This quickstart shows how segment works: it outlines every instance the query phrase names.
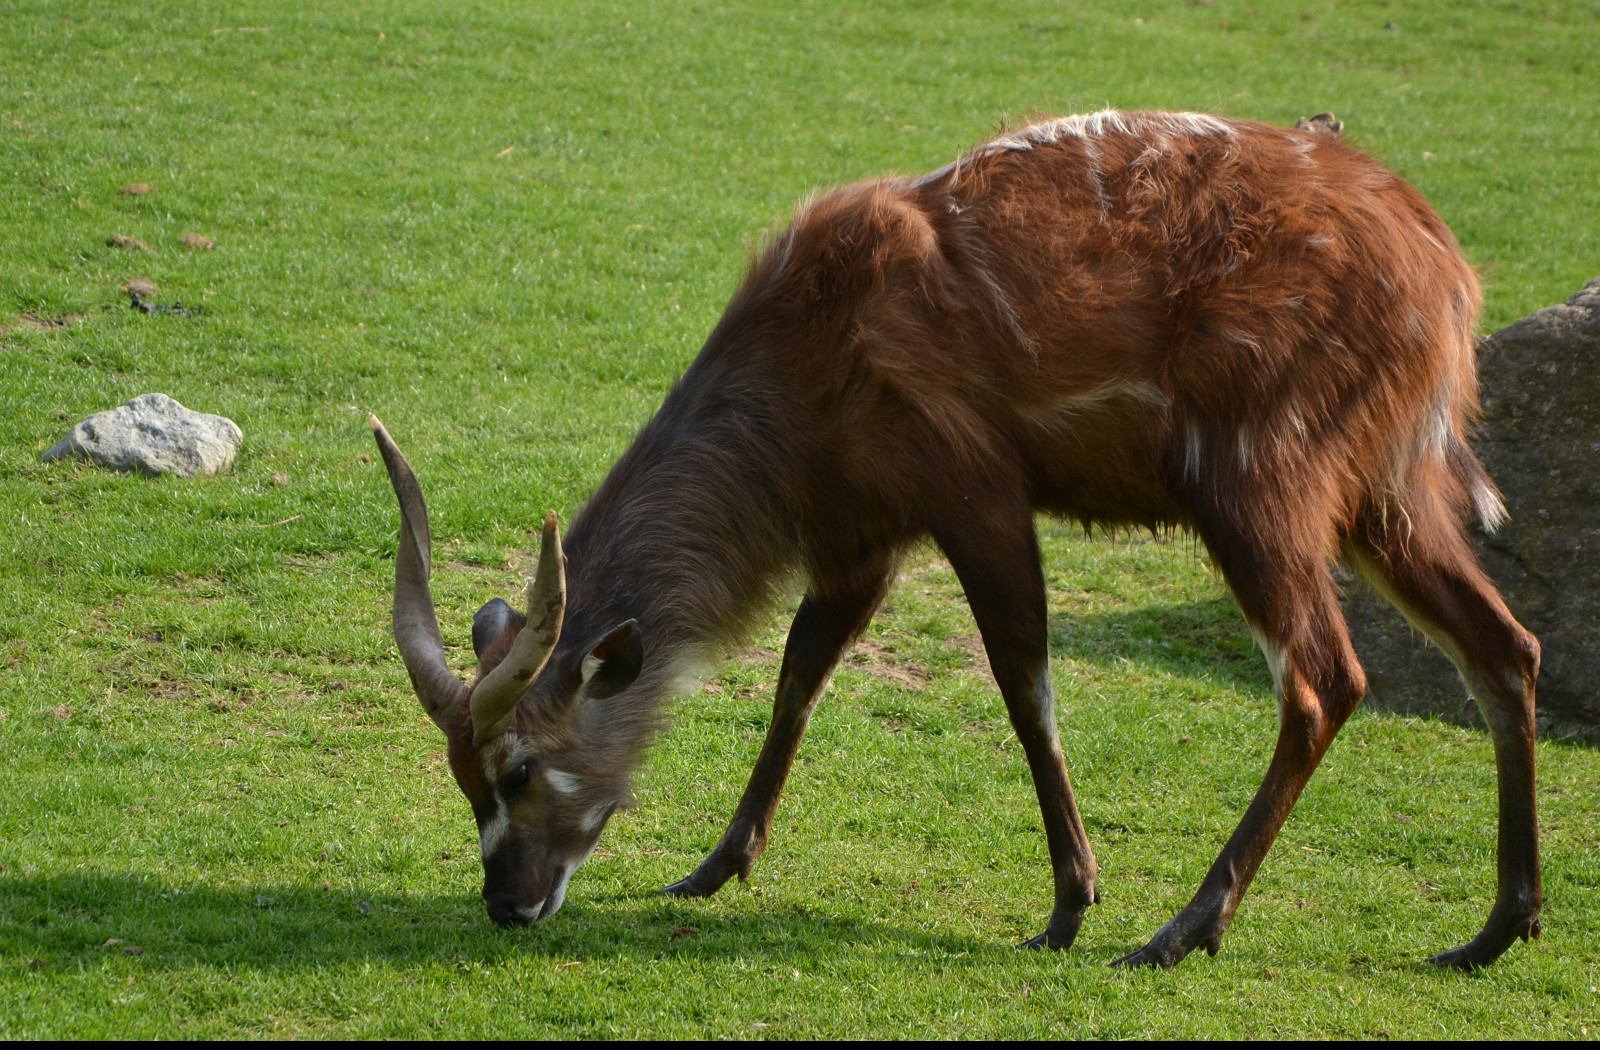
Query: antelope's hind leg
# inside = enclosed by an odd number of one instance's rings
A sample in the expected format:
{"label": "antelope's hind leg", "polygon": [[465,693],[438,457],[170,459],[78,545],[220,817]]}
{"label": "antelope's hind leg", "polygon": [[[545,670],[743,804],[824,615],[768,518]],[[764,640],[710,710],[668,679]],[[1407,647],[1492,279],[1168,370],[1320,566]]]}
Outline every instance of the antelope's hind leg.
{"label": "antelope's hind leg", "polygon": [[1214,862],[1191,901],[1142,948],[1115,961],[1118,966],[1174,966],[1198,946],[1214,956],[1242,898],[1303,789],[1340,728],[1365,693],[1365,679],[1352,648],[1320,537],[1302,538],[1252,527],[1254,522],[1295,520],[1283,507],[1259,506],[1247,513],[1237,501],[1217,499],[1208,515],[1197,515],[1196,527],[1221,569],[1272,668],[1279,701],[1280,725],[1275,749],[1265,777],[1241,821]]}
{"label": "antelope's hind leg", "polygon": [[746,880],[767,843],[781,793],[809,721],[828,678],[846,647],[864,630],[885,594],[895,561],[894,557],[877,558],[850,579],[817,581],[801,603],[789,631],[775,695],[773,717],[749,781],[729,826],[716,847],[690,875],[664,888],[663,892],[678,896],[709,897],[734,876]]}
{"label": "antelope's hind leg", "polygon": [[1469,969],[1489,965],[1516,941],[1539,937],[1542,898],[1537,833],[1534,738],[1535,690],[1540,654],[1537,640],[1517,623],[1476,561],[1456,516],[1429,500],[1417,500],[1399,521],[1368,520],[1348,541],[1350,561],[1375,587],[1452,660],[1489,726],[1496,758],[1498,796],[1497,895],[1485,926],[1470,943],[1431,957],[1438,965]]}
{"label": "antelope's hind leg", "polygon": [[1063,949],[1073,944],[1088,907],[1098,901],[1096,864],[1076,805],[1059,741],[1049,664],[1047,595],[1030,506],[1018,499],[1002,495],[981,499],[975,495],[956,520],[934,529],[935,537],[956,571],[981,634],[995,680],[1000,687],[1014,731],[1025,752],[1041,809],[1054,881],[1054,905],[1045,931],[1023,943],[1021,947]]}

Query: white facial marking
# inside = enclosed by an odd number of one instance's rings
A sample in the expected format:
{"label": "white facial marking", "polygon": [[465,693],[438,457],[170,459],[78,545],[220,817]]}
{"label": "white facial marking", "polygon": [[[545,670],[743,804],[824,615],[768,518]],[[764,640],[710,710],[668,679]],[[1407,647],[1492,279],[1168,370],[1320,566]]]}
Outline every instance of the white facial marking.
{"label": "white facial marking", "polygon": [[582,826],[585,831],[594,832],[602,826],[612,807],[609,803],[602,803],[591,809],[583,818]]}
{"label": "white facial marking", "polygon": [[486,860],[494,854],[505,839],[509,829],[509,816],[503,801],[497,799],[497,812],[483,828],[480,833],[480,845],[482,857]]}
{"label": "white facial marking", "polygon": [[581,787],[580,781],[573,775],[557,769],[548,769],[545,775],[550,787],[557,792],[569,794],[577,792]]}
{"label": "white facial marking", "polygon": [[514,731],[507,731],[495,740],[487,743],[479,750],[480,762],[487,780],[492,784],[499,780],[500,770],[512,768],[518,763],[535,755],[535,749],[522,740]]}

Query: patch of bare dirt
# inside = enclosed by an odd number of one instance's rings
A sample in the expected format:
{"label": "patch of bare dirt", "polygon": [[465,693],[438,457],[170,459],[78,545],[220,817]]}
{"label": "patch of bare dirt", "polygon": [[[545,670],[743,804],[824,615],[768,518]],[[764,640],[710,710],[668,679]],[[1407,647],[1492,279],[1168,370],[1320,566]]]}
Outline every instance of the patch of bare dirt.
{"label": "patch of bare dirt", "polygon": [[475,577],[493,576],[502,577],[509,572],[517,572],[519,565],[526,566],[526,574],[531,576],[537,563],[536,556],[523,563],[514,557],[497,566],[489,566],[471,563],[457,559],[446,560],[442,565],[436,564],[435,573],[442,569],[448,572]]}
{"label": "patch of bare dirt", "polygon": [[969,672],[982,679],[991,687],[997,688],[990,666],[988,656],[980,635],[975,632],[969,633],[953,637],[946,642],[947,646],[955,648],[965,656]]}
{"label": "patch of bare dirt", "polygon": [[227,585],[219,575],[198,575],[176,574],[164,580],[166,586],[191,596],[188,600],[208,604],[217,597],[225,595],[227,591]]}
{"label": "patch of bare dirt", "polygon": [[182,247],[192,251],[211,251],[215,244],[213,238],[197,233],[188,233],[181,240]]}
{"label": "patch of bare dirt", "polygon": [[52,331],[62,329],[82,320],[82,315],[62,315],[55,317],[41,317],[32,313],[23,313],[14,321],[0,325],[0,334],[16,331]]}
{"label": "patch of bare dirt", "polygon": [[879,679],[892,682],[911,691],[922,691],[931,680],[931,675],[914,663],[901,659],[893,648],[871,639],[860,639],[849,655],[846,662],[848,666],[864,671]]}
{"label": "patch of bare dirt", "polygon": [[760,646],[741,646],[732,656],[740,665],[755,667],[771,665],[778,662],[780,654],[770,649]]}
{"label": "patch of bare dirt", "polygon": [[[775,671],[780,659],[780,654],[772,649],[756,645],[744,645],[729,653],[729,662],[743,668],[755,668]],[[710,695],[722,695],[732,690],[740,698],[756,698],[765,686],[754,688],[736,685],[736,676],[732,671],[705,678],[702,683],[704,691]]]}
{"label": "patch of bare dirt", "polygon": [[147,243],[138,238],[120,233],[114,233],[108,240],[109,245],[118,248],[142,251],[150,251]]}
{"label": "patch of bare dirt", "polygon": [[155,187],[145,183],[130,183],[120,188],[119,193],[123,195],[132,196],[141,196],[153,194],[157,192]]}

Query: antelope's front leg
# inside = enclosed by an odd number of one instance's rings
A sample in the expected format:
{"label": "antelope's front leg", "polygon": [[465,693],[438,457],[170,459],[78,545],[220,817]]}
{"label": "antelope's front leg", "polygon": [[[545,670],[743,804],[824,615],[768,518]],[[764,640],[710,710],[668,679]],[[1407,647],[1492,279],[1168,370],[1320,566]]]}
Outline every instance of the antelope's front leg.
{"label": "antelope's front leg", "polygon": [[1023,675],[1016,693],[1024,698],[1013,704],[1010,692],[1005,694],[1012,724],[1025,750],[1044,821],[1055,884],[1055,903],[1045,932],[1023,942],[1020,947],[1062,949],[1072,946],[1088,907],[1100,901],[1095,885],[1097,868],[1075,800],[1059,743],[1047,657],[1032,671]]}
{"label": "antelope's front leg", "polygon": [[985,506],[985,515],[966,514],[934,531],[964,589],[1018,739],[1026,755],[1041,810],[1054,881],[1055,901],[1046,931],[1022,943],[1021,947],[1063,949],[1073,944],[1088,907],[1098,901],[1096,863],[1076,804],[1059,742],[1049,664],[1047,595],[1030,507],[1015,496],[1016,491],[1001,491],[971,504]]}
{"label": "antelope's front leg", "polygon": [[675,896],[711,896],[734,875],[745,881],[767,843],[781,793],[806,728],[829,675],[846,646],[864,629],[886,590],[889,570],[886,563],[865,574],[857,585],[809,594],[802,601],[790,629],[776,691],[773,718],[744,793],[723,838],[692,874],[662,889]]}

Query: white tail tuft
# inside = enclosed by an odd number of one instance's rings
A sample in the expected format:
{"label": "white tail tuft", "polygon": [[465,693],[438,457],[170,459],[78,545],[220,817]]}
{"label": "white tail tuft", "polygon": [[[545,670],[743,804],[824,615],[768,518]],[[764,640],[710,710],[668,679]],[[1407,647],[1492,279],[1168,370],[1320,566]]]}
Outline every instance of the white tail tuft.
{"label": "white tail tuft", "polygon": [[1486,533],[1494,534],[1509,517],[1506,507],[1493,486],[1483,481],[1478,481],[1472,488],[1472,498],[1477,515]]}

